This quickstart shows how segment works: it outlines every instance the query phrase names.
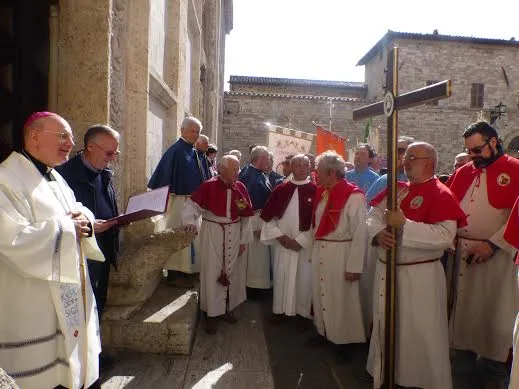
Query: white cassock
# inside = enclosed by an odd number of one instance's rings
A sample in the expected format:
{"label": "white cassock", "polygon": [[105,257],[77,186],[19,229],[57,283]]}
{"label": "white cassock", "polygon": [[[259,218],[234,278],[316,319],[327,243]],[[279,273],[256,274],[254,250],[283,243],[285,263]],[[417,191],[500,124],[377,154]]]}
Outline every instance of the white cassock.
{"label": "white cassock", "polygon": [[[366,337],[360,300],[360,289],[358,281],[351,282],[345,280],[345,273],[362,273],[367,239],[366,216],[366,201],[364,195],[357,193],[352,193],[341,212],[339,222],[335,230],[322,238],[327,240],[315,240],[313,244],[312,259],[313,297],[314,322],[319,333],[335,344],[361,343],[366,341]],[[317,206],[315,218],[318,227],[327,201],[326,195]]]}
{"label": "white cassock", "polygon": [[[246,272],[246,286],[251,288],[264,289],[270,289],[272,285],[271,280],[271,276],[270,251],[269,247],[261,242],[261,240],[254,235],[252,240],[248,245],[244,254],[246,258],[247,267]],[[261,232],[264,222],[260,217],[261,210],[256,210],[254,216],[251,217],[251,222],[252,230],[255,231]]]}
{"label": "white cassock", "polygon": [[[273,251],[272,265],[273,269],[273,313],[291,316],[298,314],[307,318],[311,318],[312,281],[310,260],[312,241],[312,230],[304,231],[299,231],[299,194],[296,188],[281,219],[274,218],[269,222],[265,223],[262,229],[261,240],[263,244],[272,245]],[[296,240],[303,248],[298,252],[285,248],[275,239],[284,235]],[[296,185],[304,185],[309,183],[309,179],[302,181],[290,181]]]}
{"label": "white cassock", "polygon": [[[193,242],[187,247],[172,254],[164,264],[164,268],[168,270],[177,271],[188,274],[199,272],[200,268],[200,254],[199,256],[200,243],[198,235]],[[190,197],[189,195],[178,195],[171,193],[168,202],[168,207],[164,215],[159,215],[152,218],[152,219],[155,224],[155,232],[161,231],[169,228],[174,229],[182,226],[182,211],[186,203]],[[197,224],[201,223],[197,220]],[[193,251],[195,255],[193,259]]]}
{"label": "white cassock", "polygon": [[[513,363],[510,380],[509,389],[514,389],[519,388],[519,311],[516,318],[513,336],[514,336],[514,354]],[[516,286],[519,288],[519,285]],[[519,280],[519,273],[518,278]]]}
{"label": "white cassock", "polygon": [[89,210],[76,201],[73,193],[61,176],[54,169],[51,174],[56,181],[47,182],[31,161],[14,151],[0,166],[0,366],[13,377],[21,388],[30,389],[53,388],[60,385],[73,389],[89,386],[98,379],[98,355],[101,349],[97,311],[90,283],[85,257],[96,260],[105,260],[94,237],[82,238],[78,245],[74,224],[67,213],[74,210],[81,212],[94,224],[94,216]]}
{"label": "white cassock", "polygon": [[[395,379],[397,384],[406,387],[418,387],[424,389],[452,389],[452,381],[449,354],[449,342],[445,272],[440,260],[419,264],[410,264],[440,258],[445,250],[451,246],[456,233],[457,221],[446,221],[434,224],[428,224],[407,220],[403,231],[402,246],[399,253],[398,263],[409,263],[397,267],[397,299],[396,362]],[[380,388],[383,383],[385,326],[385,289],[386,265],[379,260],[386,261],[386,251],[377,247],[376,269],[374,281],[373,302],[373,329],[371,337],[367,368],[374,380],[374,388]],[[379,206],[372,207],[368,215],[369,243],[381,231],[387,227],[382,218],[387,201],[383,201]]]}
{"label": "white cassock", "polygon": [[[200,252],[201,256],[200,271],[200,302],[201,310],[207,313],[208,317],[216,317],[231,311],[237,306],[246,300],[246,265],[244,255],[238,257],[239,245],[249,243],[252,238],[252,231],[249,217],[239,218],[235,220],[231,220],[231,190],[227,189],[226,217],[220,217],[208,210],[203,209],[196,203],[189,199],[186,203],[182,212],[182,221],[184,225],[195,224],[202,218],[199,236],[201,244]],[[230,282],[230,286],[224,286],[217,281],[223,268]]]}
{"label": "white cassock", "polygon": [[[479,187],[477,177],[467,191],[460,204],[467,217],[468,226],[458,229],[457,265],[459,269],[455,302],[450,320],[451,347],[460,350],[470,350],[479,355],[495,361],[506,362],[513,343],[513,332],[514,324],[519,307],[519,291],[517,287],[517,273],[514,262],[515,249],[504,240],[503,233],[511,209],[496,209],[489,204],[487,192],[487,175],[484,169],[480,176]],[[467,250],[479,241],[489,239],[500,248],[487,262],[468,266],[465,260]]]}

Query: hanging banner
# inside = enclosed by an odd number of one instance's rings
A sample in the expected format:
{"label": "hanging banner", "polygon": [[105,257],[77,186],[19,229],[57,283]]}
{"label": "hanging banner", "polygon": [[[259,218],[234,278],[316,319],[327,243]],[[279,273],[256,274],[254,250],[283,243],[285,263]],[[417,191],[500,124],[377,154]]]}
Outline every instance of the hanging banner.
{"label": "hanging banner", "polygon": [[282,133],[273,130],[269,131],[268,148],[274,155],[274,170],[281,173],[281,168],[280,163],[289,155],[302,154],[309,153],[314,135],[304,132],[286,129],[283,129]]}
{"label": "hanging banner", "polygon": [[345,145],[346,139],[320,126],[316,126],[316,137],[317,135],[316,147],[317,155],[329,150],[335,151],[344,158],[346,158]]}

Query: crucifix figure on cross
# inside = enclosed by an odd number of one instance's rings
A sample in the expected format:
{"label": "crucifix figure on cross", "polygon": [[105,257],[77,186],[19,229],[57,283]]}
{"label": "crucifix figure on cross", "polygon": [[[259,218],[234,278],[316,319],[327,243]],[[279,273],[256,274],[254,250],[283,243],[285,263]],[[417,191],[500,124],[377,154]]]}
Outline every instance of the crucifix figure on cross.
{"label": "crucifix figure on cross", "polygon": [[[388,187],[387,196],[387,207],[391,210],[397,210],[397,169],[398,155],[397,151],[398,133],[398,111],[429,102],[451,97],[451,81],[447,80],[413,91],[398,95],[398,48],[394,47],[389,51],[387,60],[385,94],[383,100],[366,106],[353,111],[353,120],[356,121],[385,114],[387,121]],[[391,249],[387,251],[386,266],[385,322],[384,363],[384,388],[391,389],[396,388],[395,375],[396,307],[397,303],[396,276],[396,263],[398,248],[398,244]],[[400,242],[397,229],[388,227],[388,231]]]}

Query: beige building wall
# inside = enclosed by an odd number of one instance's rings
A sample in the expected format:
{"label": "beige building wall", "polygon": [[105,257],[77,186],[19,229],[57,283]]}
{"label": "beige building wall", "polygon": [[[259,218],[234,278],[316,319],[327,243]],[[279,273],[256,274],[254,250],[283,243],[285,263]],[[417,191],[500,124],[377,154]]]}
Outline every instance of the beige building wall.
{"label": "beige building wall", "polygon": [[[146,190],[146,185],[163,153],[180,135],[179,128],[184,115],[198,116],[204,124],[204,132],[216,143],[222,119],[223,73],[225,38],[232,27],[232,0],[80,0],[70,1],[62,0],[52,13],[51,54],[50,89],[49,94],[52,107],[70,121],[76,137],[81,140],[87,128],[94,123],[108,123],[121,133],[121,156],[115,166],[115,181],[121,207],[129,196]],[[80,140],[77,149],[83,148]]]}

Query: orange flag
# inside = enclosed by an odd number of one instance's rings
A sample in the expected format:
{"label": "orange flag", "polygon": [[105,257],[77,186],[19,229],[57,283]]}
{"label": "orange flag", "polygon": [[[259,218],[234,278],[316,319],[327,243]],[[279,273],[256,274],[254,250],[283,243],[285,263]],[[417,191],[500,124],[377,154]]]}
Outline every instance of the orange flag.
{"label": "orange flag", "polygon": [[317,141],[316,139],[316,151],[318,155],[328,150],[332,150],[335,151],[344,158],[346,158],[345,147],[345,138],[341,137],[330,131],[322,127],[318,126],[316,128]]}

